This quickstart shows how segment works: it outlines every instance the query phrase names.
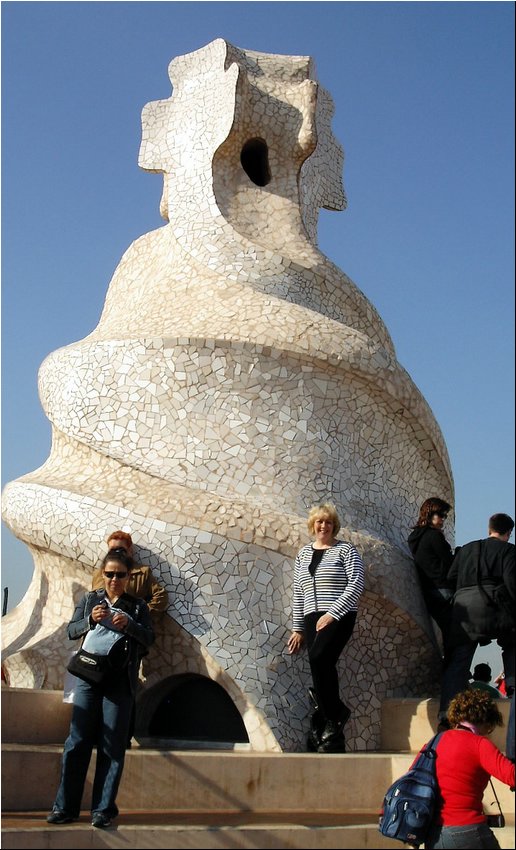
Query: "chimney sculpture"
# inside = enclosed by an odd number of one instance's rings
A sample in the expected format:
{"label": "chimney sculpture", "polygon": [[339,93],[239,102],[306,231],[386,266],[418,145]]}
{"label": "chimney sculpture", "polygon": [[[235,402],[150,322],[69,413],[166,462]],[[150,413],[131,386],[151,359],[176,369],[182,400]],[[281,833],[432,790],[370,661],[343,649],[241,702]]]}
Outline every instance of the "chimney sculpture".
{"label": "chimney sculpture", "polygon": [[120,527],[132,532],[138,560],[148,563],[169,592],[169,607],[143,671],[139,718],[146,698],[186,673],[206,677],[224,688],[243,720],[251,748],[258,750],[303,750],[310,708],[306,693],[310,680],[306,654],[288,656],[294,554],[307,541],[306,514],[312,504],[332,499],[342,519],[341,538],[351,540],[365,559],[366,587],[354,634],[339,665],[353,714],[347,728],[348,747],[362,751],[378,748],[380,703],[385,696],[430,696],[440,658],[405,542],[422,500],[434,494],[453,502],[453,487],[446,447],[430,409],[399,363],[383,321],[358,288],[317,247],[318,209],[342,210],[346,203],[341,181],[343,153],[331,130],[332,99],[316,80],[312,59],[241,50],[221,39],[171,62],[173,95],[144,107],[140,166],[163,174],[162,227],[137,239],[125,253],[112,279],[98,327],[82,341],[57,350],[44,361],[39,374],[40,399],[53,428],[52,452],[44,466],[5,487],[3,519],[34,555],[34,580],[21,604],[3,620],[4,658],[12,686],[60,688],[70,645],[64,637],[75,599],[90,587],[91,574],[105,552],[106,533]]}

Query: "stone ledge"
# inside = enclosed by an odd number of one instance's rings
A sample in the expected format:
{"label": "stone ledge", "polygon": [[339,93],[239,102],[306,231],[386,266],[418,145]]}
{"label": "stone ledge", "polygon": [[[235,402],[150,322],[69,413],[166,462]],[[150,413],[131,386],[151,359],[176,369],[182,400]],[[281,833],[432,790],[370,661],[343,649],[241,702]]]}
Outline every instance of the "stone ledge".
{"label": "stone ledge", "polygon": [[[122,812],[115,828],[105,831],[93,829],[86,814],[78,823],[57,827],[48,827],[44,820],[44,813],[31,813],[15,818],[7,814],[3,817],[2,842],[3,850],[31,850],[35,848],[47,848],[51,850],[63,850],[67,848],[124,848],[128,846],[153,849],[218,850],[222,847],[257,848],[272,850],[283,848],[306,848],[310,850],[347,850],[351,848],[392,848],[395,843],[379,834],[376,823],[376,813],[370,813],[366,823],[363,816],[327,814],[326,824],[319,817],[312,818],[308,814],[302,823],[298,820],[277,822],[272,811],[266,820],[246,819],[239,822],[227,815],[227,820],[222,823],[220,815],[190,824],[175,822],[168,822],[146,813],[143,823],[140,815]],[[514,848],[514,828],[495,830],[501,848]]]}
{"label": "stone ledge", "polygon": [[[436,733],[439,699],[399,698],[391,698],[383,701],[381,708],[381,732],[380,747],[382,751],[417,752],[426,741]],[[490,738],[501,751],[505,752],[506,729],[509,717],[510,700],[501,698],[498,702],[498,707],[504,719],[504,725],[495,729]]]}

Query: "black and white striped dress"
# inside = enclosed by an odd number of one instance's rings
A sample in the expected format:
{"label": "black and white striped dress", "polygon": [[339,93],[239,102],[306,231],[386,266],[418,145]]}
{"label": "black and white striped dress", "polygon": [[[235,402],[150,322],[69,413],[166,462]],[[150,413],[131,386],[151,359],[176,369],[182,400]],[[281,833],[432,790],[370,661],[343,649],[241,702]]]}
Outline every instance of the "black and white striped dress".
{"label": "black and white striped dress", "polygon": [[323,551],[322,559],[313,576],[310,573],[309,568],[314,550],[311,544],[302,548],[296,558],[295,565],[293,611],[293,631],[304,632],[304,616],[316,611],[327,612],[338,621],[351,611],[357,611],[359,599],[364,589],[364,569],[361,557],[353,545],[343,541],[337,541],[333,546]]}

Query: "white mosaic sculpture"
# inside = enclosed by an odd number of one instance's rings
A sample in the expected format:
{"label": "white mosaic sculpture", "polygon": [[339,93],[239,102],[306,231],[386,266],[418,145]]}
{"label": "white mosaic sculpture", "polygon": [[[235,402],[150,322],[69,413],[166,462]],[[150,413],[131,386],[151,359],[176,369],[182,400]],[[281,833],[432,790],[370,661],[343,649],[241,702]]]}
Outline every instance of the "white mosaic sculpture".
{"label": "white mosaic sculpture", "polygon": [[73,602],[90,583],[91,573],[105,551],[106,534],[119,526],[132,532],[140,561],[150,564],[169,592],[169,615],[160,627],[157,644],[144,666],[144,687],[188,670],[213,678],[229,692],[244,720],[252,749],[302,750],[307,727],[309,671],[305,655],[287,656],[294,555],[306,541],[306,508],[330,497],[337,505],[344,525],[340,536],[352,540],[363,556],[367,571],[367,588],[355,633],[340,662],[346,698],[354,711],[346,732],[351,748],[363,750],[378,747],[380,701],[385,695],[429,696],[438,652],[407,554],[405,539],[422,500],[434,494],[451,502],[453,491],[447,451],[430,409],[396,359],[391,339],[376,311],[354,284],[316,248],[318,209],[343,209],[342,150],[331,132],[332,100],[315,80],[311,59],[243,51],[220,39],[170,63],[173,96],[144,108],[140,166],[165,175],[161,211],[168,224],[131,244],[113,275],[98,328],[81,342],[56,350],[41,366],[39,382],[42,403],[53,428],[52,453],[43,467],[7,486],[4,495],[4,520],[30,548],[35,562],[33,581],[22,603],[3,620],[4,658],[13,686],[60,688],[68,645],[64,637]]}

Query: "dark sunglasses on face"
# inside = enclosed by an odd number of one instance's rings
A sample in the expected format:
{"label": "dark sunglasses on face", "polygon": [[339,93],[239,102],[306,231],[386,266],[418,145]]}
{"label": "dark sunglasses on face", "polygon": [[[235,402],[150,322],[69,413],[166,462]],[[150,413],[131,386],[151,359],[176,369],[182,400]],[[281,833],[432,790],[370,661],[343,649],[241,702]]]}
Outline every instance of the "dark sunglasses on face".
{"label": "dark sunglasses on face", "polygon": [[444,511],[435,511],[434,513],[439,517],[443,519],[446,519],[448,515],[448,512]]}
{"label": "dark sunglasses on face", "polygon": [[109,579],[122,579],[127,578],[128,574],[127,572],[105,571],[104,572],[104,576],[108,578]]}

